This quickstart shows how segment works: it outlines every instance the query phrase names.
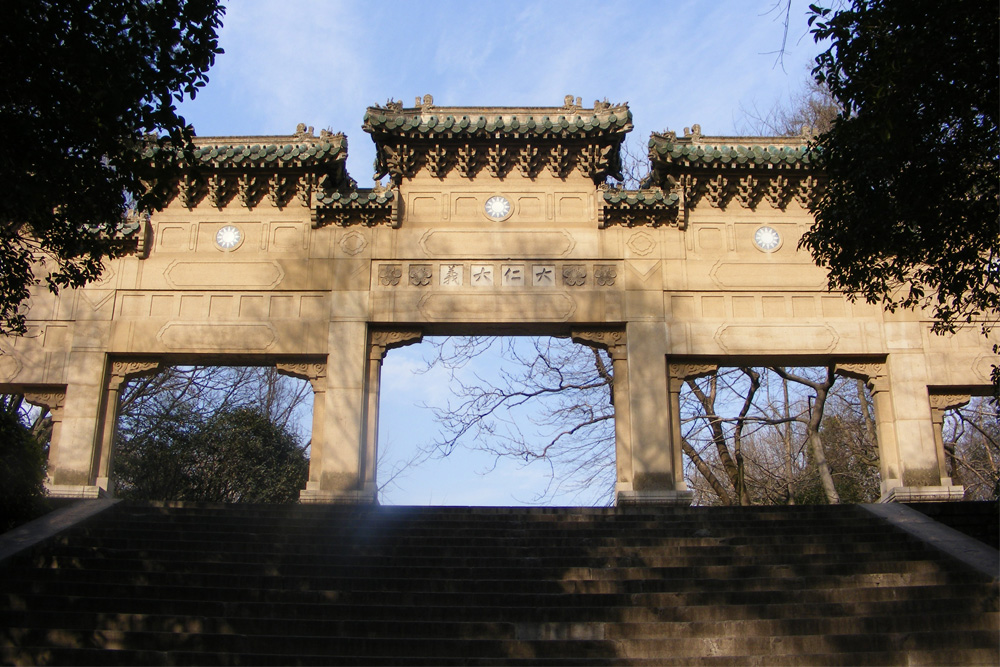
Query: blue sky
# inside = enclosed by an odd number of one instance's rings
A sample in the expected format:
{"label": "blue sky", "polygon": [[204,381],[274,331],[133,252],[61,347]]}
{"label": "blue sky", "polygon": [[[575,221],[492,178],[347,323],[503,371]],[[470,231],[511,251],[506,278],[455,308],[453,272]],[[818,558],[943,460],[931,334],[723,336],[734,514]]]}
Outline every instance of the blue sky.
{"label": "blue sky", "polygon": [[[291,134],[299,123],[347,134],[349,145],[348,170],[361,187],[370,187],[374,149],[360,125],[367,106],[396,99],[411,107],[416,96],[430,93],[440,106],[560,106],[566,94],[582,97],[586,107],[596,99],[629,103],[634,119],[633,142],[643,147],[651,132],[700,124],[705,135],[737,133],[746,108],[769,108],[803,88],[812,59],[820,51],[806,31],[808,0],[793,0],[783,65],[776,62],[783,35],[784,1],[768,0],[550,1],[531,3],[447,1],[427,3],[300,0],[230,2],[220,37],[225,52],[210,73],[210,82],[197,99],[181,104],[181,111],[201,136]],[[492,467],[492,460],[458,454],[410,473],[385,501],[402,504],[512,504],[532,501],[547,471],[505,464],[486,476],[476,474]],[[434,374],[412,377],[425,350],[417,346],[390,352],[383,378],[381,442],[391,456],[406,457],[409,444],[434,436],[430,413],[414,405],[447,397],[446,378]],[[558,496],[556,503],[576,504],[584,500]],[[489,363],[478,371],[491,372]]]}

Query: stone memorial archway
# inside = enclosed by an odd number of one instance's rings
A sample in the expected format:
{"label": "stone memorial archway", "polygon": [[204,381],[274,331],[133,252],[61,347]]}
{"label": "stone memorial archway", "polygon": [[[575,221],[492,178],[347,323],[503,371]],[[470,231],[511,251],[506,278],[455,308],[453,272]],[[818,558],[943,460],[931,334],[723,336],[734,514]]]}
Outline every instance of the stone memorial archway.
{"label": "stone memorial archway", "polygon": [[377,187],[359,189],[345,171],[346,138],[302,126],[290,136],[202,138],[170,205],[146,221],[134,253],[110,264],[99,282],[55,296],[34,288],[26,337],[0,339],[0,390],[26,392],[28,401],[51,408],[55,419],[48,486],[52,495],[92,497],[109,491],[109,460],[120,385],[129,378],[174,363],[274,364],[282,372],[309,380],[315,392],[312,455],[305,502],[374,502],[379,376],[385,351],[436,333],[493,332],[556,334],[608,349],[615,364],[617,495],[618,503],[688,503],[681,458],[677,396],[684,380],[749,360],[806,365],[834,361],[840,373],[866,381],[875,398],[884,501],[961,499],[945,472],[939,412],[969,394],[985,392],[995,358],[976,328],[943,337],[931,334],[929,318],[914,312],[889,313],[826,291],[825,275],[796,244],[811,222],[806,205],[822,185],[822,175],[811,168],[803,137],[742,138],[702,136],[697,125],[680,136],[654,133],[649,144],[654,170],[642,189],[627,192],[603,184],[618,172],[620,143],[632,126],[628,106],[568,98],[560,108],[438,108],[427,95],[410,109],[396,103],[368,108],[363,125],[377,146]]}

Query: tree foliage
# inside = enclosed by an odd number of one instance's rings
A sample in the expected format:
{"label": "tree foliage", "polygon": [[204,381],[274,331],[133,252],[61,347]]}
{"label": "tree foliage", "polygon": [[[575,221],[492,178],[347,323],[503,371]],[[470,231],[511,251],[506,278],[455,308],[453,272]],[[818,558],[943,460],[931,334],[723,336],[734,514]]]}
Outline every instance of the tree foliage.
{"label": "tree foliage", "polygon": [[159,427],[141,439],[121,441],[116,449],[116,493],[125,499],[276,503],[295,502],[308,476],[308,460],[294,435],[273,423],[262,411],[251,408],[226,409],[210,419],[182,410],[161,421]]}
{"label": "tree foliage", "polygon": [[997,3],[985,0],[856,0],[839,11],[811,6],[810,25],[817,41],[828,40],[829,48],[818,57],[814,74],[844,109],[828,132],[818,138],[816,150],[827,180],[825,191],[812,207],[816,222],[800,242],[820,265],[829,269],[829,286],[893,308],[928,307],[934,316],[936,331],[947,331],[964,322],[980,322],[988,330],[1000,310],[1000,235],[998,197],[1000,182],[1000,41]]}
{"label": "tree foliage", "polygon": [[27,426],[22,423],[21,414],[22,401],[19,396],[0,396],[0,533],[35,517],[39,512],[45,494],[44,481],[46,470],[46,459],[43,445]]}
{"label": "tree foliage", "polygon": [[157,163],[142,156],[149,143],[188,147],[194,130],[177,112],[174,102],[195,96],[220,49],[216,35],[224,10],[216,0],[7,0],[0,4],[0,127],[5,128],[0,150],[0,178],[7,189],[0,203],[0,332],[23,333],[26,327],[22,305],[29,295],[29,287],[43,280],[52,289],[80,286],[99,277],[104,260],[122,255],[128,248],[122,240],[136,229],[128,220],[128,210],[151,211],[165,204],[166,192],[161,184],[175,165],[177,151],[160,151]]}
{"label": "tree foliage", "polygon": [[195,367],[169,367],[156,375],[131,380],[123,391],[113,463],[116,494],[129,499],[167,499],[230,502],[291,502],[297,499],[308,472],[308,460],[297,429],[305,402],[311,393],[307,382],[279,375],[273,367]]}

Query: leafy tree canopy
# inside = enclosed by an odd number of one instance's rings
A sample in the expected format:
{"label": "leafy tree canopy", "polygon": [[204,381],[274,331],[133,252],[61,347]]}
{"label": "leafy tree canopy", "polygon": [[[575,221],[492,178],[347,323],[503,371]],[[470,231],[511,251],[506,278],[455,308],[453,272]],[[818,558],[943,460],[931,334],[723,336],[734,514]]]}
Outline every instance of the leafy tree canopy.
{"label": "leafy tree canopy", "polygon": [[193,411],[178,410],[158,420],[157,428],[147,431],[140,437],[118,441],[115,453],[116,492],[121,497],[134,500],[197,500],[201,501],[279,503],[296,501],[308,475],[308,460],[296,437],[270,420],[267,415],[254,408],[235,408],[206,418]]}
{"label": "leafy tree canopy", "polygon": [[817,149],[829,183],[813,208],[815,223],[801,241],[820,265],[828,268],[830,286],[894,308],[930,307],[938,333],[951,330],[960,323],[978,321],[992,327],[1000,307],[1000,230],[998,202],[1000,179],[1000,91],[1000,48],[998,7],[994,0],[855,0],[837,12],[812,5],[810,21],[816,41],[829,40],[829,48],[817,58],[816,80],[827,86],[843,110],[829,131],[819,137]]}
{"label": "leafy tree canopy", "polygon": [[224,11],[217,0],[5,0],[0,5],[0,126],[5,131],[0,147],[0,180],[6,187],[0,202],[0,332],[25,332],[22,304],[28,296],[28,287],[44,279],[51,289],[82,285],[100,275],[103,260],[124,254],[123,238],[134,230],[126,218],[130,209],[149,212],[165,204],[165,189],[153,185],[174,166],[175,151],[162,151],[155,165],[142,157],[146,141],[189,147],[193,129],[177,112],[175,102],[195,94],[207,81],[206,75],[220,50],[216,36]]}

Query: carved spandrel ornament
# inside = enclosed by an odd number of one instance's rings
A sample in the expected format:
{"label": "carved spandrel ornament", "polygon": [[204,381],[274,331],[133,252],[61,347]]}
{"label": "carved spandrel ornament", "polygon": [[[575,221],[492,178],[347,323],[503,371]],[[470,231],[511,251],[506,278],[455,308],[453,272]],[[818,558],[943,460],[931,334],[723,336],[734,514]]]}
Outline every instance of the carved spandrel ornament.
{"label": "carved spandrel ornament", "polygon": [[418,343],[422,340],[422,331],[418,330],[398,329],[375,329],[370,332],[371,350],[370,358],[375,359],[382,359],[388,350],[413,344]]}
{"label": "carved spandrel ornament", "polygon": [[109,382],[109,388],[117,390],[122,384],[131,379],[138,377],[150,375],[155,375],[161,368],[163,362],[156,360],[146,361],[134,360],[112,361]]}
{"label": "carved spandrel ornament", "polygon": [[713,363],[670,363],[668,371],[673,381],[671,385],[673,389],[679,390],[679,385],[688,380],[692,380],[715,374],[718,370],[718,365]]}
{"label": "carved spandrel ornament", "polygon": [[39,388],[37,389],[26,389],[23,393],[24,400],[29,404],[43,408],[54,414],[55,414],[64,407],[66,394],[65,389],[58,389]]}
{"label": "carved spandrel ornament", "polygon": [[877,362],[868,362],[864,363],[844,363],[835,365],[835,373],[849,378],[861,380],[865,382],[871,392],[875,393],[888,390],[888,379],[885,368],[885,364]]}
{"label": "carved spandrel ornament", "polygon": [[943,412],[951,409],[955,409],[964,406],[970,402],[971,398],[971,394],[941,394],[933,393],[929,395],[929,400],[931,408]]}
{"label": "carved spandrel ornament", "polygon": [[295,362],[289,363],[276,363],[275,367],[278,373],[284,375],[304,380],[309,381],[315,391],[320,389],[319,385],[326,377],[326,363]]}
{"label": "carved spandrel ornament", "polygon": [[576,343],[607,350],[614,360],[626,359],[627,350],[627,337],[624,329],[588,329],[571,331],[571,340]]}

